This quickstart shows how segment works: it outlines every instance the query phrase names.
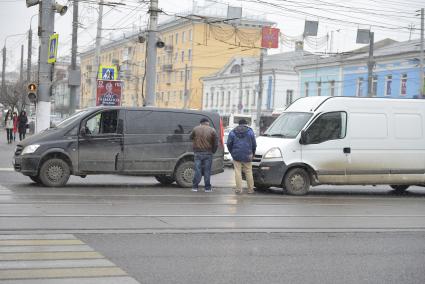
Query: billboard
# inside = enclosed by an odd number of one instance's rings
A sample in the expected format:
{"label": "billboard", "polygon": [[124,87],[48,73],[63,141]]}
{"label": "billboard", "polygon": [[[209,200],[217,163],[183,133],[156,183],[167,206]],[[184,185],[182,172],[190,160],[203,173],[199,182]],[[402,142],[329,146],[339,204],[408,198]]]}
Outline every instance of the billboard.
{"label": "billboard", "polygon": [[97,85],[96,104],[97,106],[101,105],[110,106],[120,106],[121,104],[122,85],[122,81],[110,80],[97,80]]}
{"label": "billboard", "polygon": [[280,30],[276,28],[264,27],[262,29],[262,38],[261,47],[264,48],[278,48],[279,36],[279,34]]}
{"label": "billboard", "polygon": [[101,65],[99,66],[98,75],[98,79],[101,80],[116,80],[118,79],[118,75],[117,68],[115,65],[105,66],[107,65]]}
{"label": "billboard", "polygon": [[47,62],[50,63],[56,63],[58,44],[58,34],[52,34],[49,38],[48,58]]}

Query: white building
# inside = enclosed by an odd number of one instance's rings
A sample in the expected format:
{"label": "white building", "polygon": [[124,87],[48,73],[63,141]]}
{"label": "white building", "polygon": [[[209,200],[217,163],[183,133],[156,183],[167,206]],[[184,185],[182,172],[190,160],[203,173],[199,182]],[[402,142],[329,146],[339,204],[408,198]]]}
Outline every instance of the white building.
{"label": "white building", "polygon": [[[203,82],[203,99],[202,104],[203,110],[218,112],[225,120],[232,114],[241,113],[256,116],[256,112],[258,100],[259,72],[259,58],[247,57],[236,57],[231,60],[217,73],[207,77],[202,78]],[[299,77],[294,68],[298,64],[312,60],[315,56],[299,49],[298,51],[288,52],[272,55],[264,56],[263,73],[262,120],[261,119],[262,128],[268,125],[274,109],[284,109],[297,98],[299,85]]]}

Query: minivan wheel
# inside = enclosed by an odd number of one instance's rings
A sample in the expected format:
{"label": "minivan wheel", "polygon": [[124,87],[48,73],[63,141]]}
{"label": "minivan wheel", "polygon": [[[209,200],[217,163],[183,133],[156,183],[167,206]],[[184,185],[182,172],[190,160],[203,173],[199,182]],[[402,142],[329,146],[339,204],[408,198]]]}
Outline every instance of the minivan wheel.
{"label": "minivan wheel", "polygon": [[192,161],[186,161],[180,164],[179,164],[175,171],[175,172],[174,176],[177,183],[180,187],[188,188],[192,187],[193,178],[195,173],[194,166],[194,162]]}
{"label": "minivan wheel", "polygon": [[408,189],[409,187],[409,185],[390,185],[392,189],[395,189],[393,190],[397,193],[401,193]]}
{"label": "minivan wheel", "polygon": [[65,161],[61,159],[53,158],[45,161],[41,167],[40,172],[40,179],[43,185],[50,187],[59,187],[64,186],[67,182],[70,176],[70,170],[68,165]]}
{"label": "minivan wheel", "polygon": [[38,184],[41,184],[42,183],[39,176],[29,176],[29,178],[33,181]]}
{"label": "minivan wheel", "polygon": [[159,182],[164,185],[169,185],[173,183],[175,181],[173,177],[172,176],[162,175],[158,175],[154,177],[156,178],[155,179]]}
{"label": "minivan wheel", "polygon": [[285,177],[284,184],[286,189],[289,194],[294,195],[305,195],[308,191],[310,187],[310,178],[308,174],[304,169],[300,168],[296,168],[291,170],[290,170],[286,176]]}

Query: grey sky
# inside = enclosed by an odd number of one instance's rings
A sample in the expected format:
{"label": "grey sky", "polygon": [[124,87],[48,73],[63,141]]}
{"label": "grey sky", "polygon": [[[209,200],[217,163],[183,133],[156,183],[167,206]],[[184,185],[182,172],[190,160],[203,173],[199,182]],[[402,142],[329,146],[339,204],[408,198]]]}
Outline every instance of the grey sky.
{"label": "grey sky", "polygon": [[[215,0],[213,1],[198,1],[200,5],[210,5],[210,12],[215,13],[226,11],[226,3],[236,6],[242,6],[245,14],[256,15],[275,22],[285,36],[294,37],[302,34],[305,20],[319,20],[319,38],[324,36],[334,30],[334,51],[344,51],[363,46],[355,44],[356,28],[371,28],[375,33],[375,41],[388,37],[401,41],[409,39],[408,24],[414,24],[416,29],[420,27],[420,18],[415,16],[415,11],[425,6],[424,1],[408,0],[399,3],[394,0],[348,0],[344,1],[328,0],[267,0],[227,1]],[[115,38],[134,30],[138,30],[140,25],[145,28],[147,21],[147,5],[137,0],[120,1],[127,5],[115,8],[105,7],[104,29],[103,36],[106,43],[110,37]],[[24,0],[0,0],[0,19],[1,23],[0,36],[1,44],[4,45],[4,40],[7,35],[28,32],[30,17],[38,12],[38,6],[27,8]],[[79,35],[79,51],[88,48],[94,41],[96,33],[96,22],[97,12],[93,4],[89,5],[83,0],[80,9],[80,21],[81,27]],[[56,16],[55,30],[59,35],[59,55],[64,56],[69,55],[71,44],[71,34],[72,6],[65,16]],[[16,69],[19,64],[21,43],[25,45],[24,59],[27,55],[27,36],[22,36],[8,38],[7,43],[7,64],[8,71]],[[191,10],[194,0],[159,0],[159,5],[166,13],[170,15]],[[329,50],[329,46],[325,44],[314,48],[306,45],[307,50],[322,52]],[[283,45],[280,49],[271,51],[273,53],[289,50],[291,45]],[[33,53],[37,54],[38,42],[36,34],[34,34],[35,41]],[[38,17],[34,17],[32,29],[36,32]],[[412,30],[412,38],[419,38],[418,30]],[[62,4],[67,0],[57,0]]]}

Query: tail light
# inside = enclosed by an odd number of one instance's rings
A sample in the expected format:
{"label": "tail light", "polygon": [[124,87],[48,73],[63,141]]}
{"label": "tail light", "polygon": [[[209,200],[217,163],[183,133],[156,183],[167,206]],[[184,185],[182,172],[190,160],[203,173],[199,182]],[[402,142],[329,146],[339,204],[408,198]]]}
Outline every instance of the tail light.
{"label": "tail light", "polygon": [[222,118],[220,116],[220,137],[221,145],[224,146],[224,131]]}

